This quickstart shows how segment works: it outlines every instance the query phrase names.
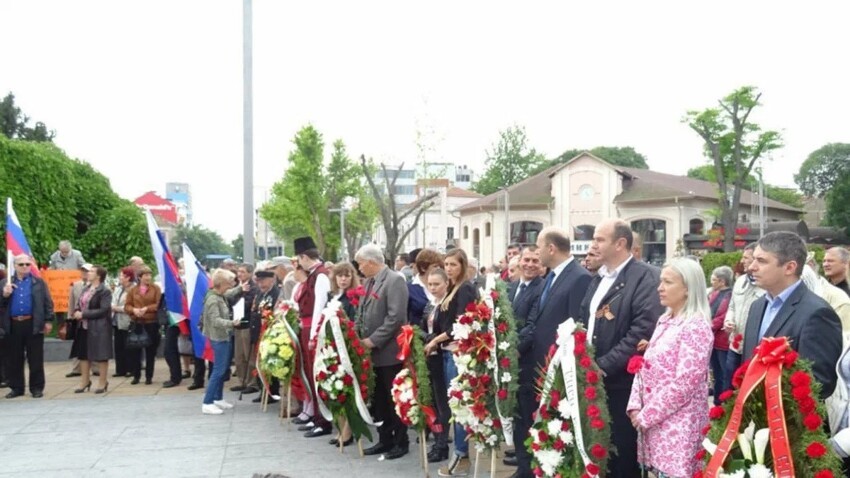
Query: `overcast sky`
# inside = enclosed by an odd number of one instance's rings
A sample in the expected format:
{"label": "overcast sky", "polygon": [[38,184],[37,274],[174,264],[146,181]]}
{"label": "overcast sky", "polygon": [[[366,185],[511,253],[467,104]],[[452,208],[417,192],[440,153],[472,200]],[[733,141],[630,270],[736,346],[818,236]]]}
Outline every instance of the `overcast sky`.
{"label": "overcast sky", "polygon": [[[309,122],[324,134],[328,152],[334,139],[343,138],[353,158],[363,154],[391,163],[417,161],[416,131],[424,132],[433,160],[446,160],[482,171],[486,150],[498,137],[498,131],[515,123],[526,126],[531,145],[552,158],[570,147],[633,146],[648,158],[651,169],[679,174],[703,161],[700,139],[680,121],[687,110],[707,108],[736,87],[752,83],[762,89],[764,106],[754,119],[766,127],[782,130],[786,145],[765,168],[767,182],[793,186],[792,177],[807,154],[828,142],[850,142],[847,114],[850,109],[850,81],[846,64],[850,5],[846,2],[669,2],[650,8],[651,2],[518,2],[474,1],[384,2],[254,0],[255,195],[258,200],[283,173],[294,132]],[[56,143],[72,156],[84,159],[108,176],[118,193],[130,200],[151,189],[163,193],[167,180],[191,183],[195,221],[233,239],[242,228],[242,2],[238,0],[53,1],[0,0],[1,94],[12,91],[26,114],[57,131]]]}

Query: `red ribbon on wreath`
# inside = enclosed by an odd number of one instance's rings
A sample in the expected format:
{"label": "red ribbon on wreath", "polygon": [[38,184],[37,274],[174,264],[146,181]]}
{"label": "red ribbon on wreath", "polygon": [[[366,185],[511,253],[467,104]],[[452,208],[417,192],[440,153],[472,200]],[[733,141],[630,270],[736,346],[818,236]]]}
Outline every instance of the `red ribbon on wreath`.
{"label": "red ribbon on wreath", "polygon": [[[397,337],[397,341],[399,348],[398,359],[403,361],[410,374],[413,381],[414,396],[418,395],[418,382],[415,368],[412,362],[411,351],[411,343],[414,337],[414,331],[412,326],[408,325],[404,325],[401,329],[400,333]],[[443,429],[437,418],[436,411],[431,407],[419,403],[420,409],[425,416],[428,427],[435,433],[440,433]]]}
{"label": "red ribbon on wreath", "polygon": [[716,478],[722,470],[722,466],[737,438],[742,419],[744,404],[761,382],[765,381],[765,394],[767,415],[774,469],[774,477],[779,478],[794,478],[794,467],[791,453],[782,400],[781,378],[786,354],[790,348],[787,337],[764,338],[755,351],[755,355],[747,369],[726,428],[706,469],[704,477]]}

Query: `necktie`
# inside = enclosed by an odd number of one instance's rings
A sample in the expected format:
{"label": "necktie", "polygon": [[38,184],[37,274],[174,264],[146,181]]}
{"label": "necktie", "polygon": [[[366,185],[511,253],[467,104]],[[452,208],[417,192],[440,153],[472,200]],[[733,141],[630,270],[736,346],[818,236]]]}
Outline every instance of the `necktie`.
{"label": "necktie", "polygon": [[547,276],[546,283],[545,283],[543,291],[541,295],[540,304],[541,308],[545,304],[547,297],[555,276],[554,271],[550,271]]}
{"label": "necktie", "polygon": [[519,287],[517,292],[514,297],[512,302],[515,302],[522,294],[525,289],[526,289],[527,285],[526,283],[522,283]]}

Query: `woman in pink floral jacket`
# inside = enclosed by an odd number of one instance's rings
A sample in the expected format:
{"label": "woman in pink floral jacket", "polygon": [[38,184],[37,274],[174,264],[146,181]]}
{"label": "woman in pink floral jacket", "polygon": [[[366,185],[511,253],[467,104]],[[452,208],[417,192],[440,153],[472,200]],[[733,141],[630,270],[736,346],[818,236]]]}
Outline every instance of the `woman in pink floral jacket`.
{"label": "woman in pink floral jacket", "polygon": [[661,302],[668,309],[660,318],[645,353],[643,365],[634,381],[627,410],[633,424],[639,430],[638,457],[644,467],[655,472],[658,477],[691,477],[697,468],[698,462],[695,457],[700,448],[702,437],[701,430],[708,422],[708,370],[713,341],[705,281],[700,264],[688,259],[673,259],[663,268],[658,289]]}

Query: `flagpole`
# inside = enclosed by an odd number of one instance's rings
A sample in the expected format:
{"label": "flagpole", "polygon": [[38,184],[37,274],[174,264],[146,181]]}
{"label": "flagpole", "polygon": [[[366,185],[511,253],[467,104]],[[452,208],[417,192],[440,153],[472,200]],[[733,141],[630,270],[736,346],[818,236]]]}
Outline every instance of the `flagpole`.
{"label": "flagpole", "polygon": [[[14,267],[12,263],[13,258],[11,249],[9,248],[8,239],[8,219],[7,221],[6,248],[7,263],[6,261],[7,274],[10,278],[8,279],[11,280],[11,276],[14,272]],[[6,216],[8,218],[12,210],[12,198],[7,198],[7,212]]]}
{"label": "flagpole", "polygon": [[247,263],[254,263],[254,221],[253,188],[253,102],[252,79],[252,0],[243,0],[243,204],[244,208],[243,215],[243,261]]}

